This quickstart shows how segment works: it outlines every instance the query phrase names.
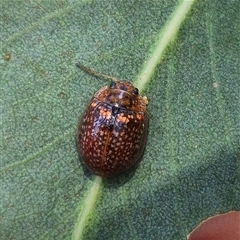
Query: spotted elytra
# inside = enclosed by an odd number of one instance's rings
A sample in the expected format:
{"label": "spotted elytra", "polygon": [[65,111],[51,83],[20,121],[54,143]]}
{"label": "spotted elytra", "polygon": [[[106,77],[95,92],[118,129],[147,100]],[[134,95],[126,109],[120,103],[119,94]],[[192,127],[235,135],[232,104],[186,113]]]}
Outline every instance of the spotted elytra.
{"label": "spotted elytra", "polygon": [[77,67],[95,76],[107,78],[112,80],[112,83],[108,86],[103,87],[96,92],[90,101],[78,125],[77,140],[77,147],[80,157],[87,167],[93,174],[105,177],[114,177],[125,171],[134,165],[142,155],[144,150],[147,134],[147,127],[148,119],[146,111],[147,99],[148,98],[139,96],[138,89],[133,86],[130,82],[123,80],[118,80],[117,78],[102,74],[88,68],[80,64],[76,64]]}

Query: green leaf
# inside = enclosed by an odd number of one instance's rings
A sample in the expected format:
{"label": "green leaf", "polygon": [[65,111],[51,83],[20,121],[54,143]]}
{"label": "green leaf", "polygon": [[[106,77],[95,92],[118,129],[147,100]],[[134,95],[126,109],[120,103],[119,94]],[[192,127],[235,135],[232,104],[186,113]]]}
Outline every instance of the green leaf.
{"label": "green leaf", "polygon": [[[80,62],[101,72],[124,79],[136,80],[144,69],[144,65],[154,53],[154,45],[175,8],[179,3],[175,1],[9,1],[4,0],[0,2],[2,54],[1,67],[1,170],[1,210],[0,215],[1,239],[71,239],[80,213],[84,208],[84,201],[91,188],[94,178],[79,161],[75,145],[75,135],[78,119],[94,92],[107,83],[103,80],[89,76],[75,67],[75,62]],[[150,120],[148,140],[144,156],[138,166],[128,173],[117,178],[104,180],[98,197],[98,201],[84,229],[84,239],[185,239],[186,235],[202,220],[210,216],[232,210],[240,210],[239,191],[240,128],[239,29],[239,1],[197,1],[181,26],[176,39],[167,49],[164,56],[156,67],[144,93],[149,99],[148,109]]]}

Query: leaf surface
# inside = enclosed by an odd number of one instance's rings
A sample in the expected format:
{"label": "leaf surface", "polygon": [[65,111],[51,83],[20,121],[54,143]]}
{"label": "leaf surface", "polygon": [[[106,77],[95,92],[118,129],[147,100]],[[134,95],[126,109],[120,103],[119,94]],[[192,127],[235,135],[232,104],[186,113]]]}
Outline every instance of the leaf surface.
{"label": "leaf surface", "polygon": [[[2,50],[1,71],[1,126],[2,140],[0,144],[1,156],[1,239],[70,239],[82,202],[90,187],[93,179],[92,175],[79,163],[75,145],[75,137],[77,122],[93,93],[106,84],[106,81],[89,76],[75,67],[75,62],[80,62],[103,73],[134,81],[142,70],[144,62],[148,60],[158,34],[179,2],[172,1],[10,1],[3,0],[0,4],[1,10],[1,32]],[[85,239],[185,239],[186,235],[202,220],[215,214],[240,209],[239,202],[240,116],[239,42],[240,34],[239,1],[197,1],[183,24],[175,40],[167,49],[144,93],[149,99],[148,111],[150,116],[149,134],[145,153],[142,160],[136,168],[122,176],[115,179],[104,180],[101,194],[85,230]]]}

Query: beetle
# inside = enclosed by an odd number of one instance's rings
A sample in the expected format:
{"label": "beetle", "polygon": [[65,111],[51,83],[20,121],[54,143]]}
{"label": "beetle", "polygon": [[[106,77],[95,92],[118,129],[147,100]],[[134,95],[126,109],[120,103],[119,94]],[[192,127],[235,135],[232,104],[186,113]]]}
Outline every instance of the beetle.
{"label": "beetle", "polygon": [[91,99],[84,112],[79,122],[77,130],[77,150],[83,162],[92,173],[104,177],[114,177],[124,172],[130,168],[139,160],[143,153],[145,146],[147,136],[148,118],[146,110],[147,98],[139,96],[139,91],[129,81],[123,80],[118,80],[117,78],[102,74],[94,70],[90,69],[77,62],[76,66],[88,73],[100,77],[108,78],[112,80],[111,85],[102,87],[98,90]]}

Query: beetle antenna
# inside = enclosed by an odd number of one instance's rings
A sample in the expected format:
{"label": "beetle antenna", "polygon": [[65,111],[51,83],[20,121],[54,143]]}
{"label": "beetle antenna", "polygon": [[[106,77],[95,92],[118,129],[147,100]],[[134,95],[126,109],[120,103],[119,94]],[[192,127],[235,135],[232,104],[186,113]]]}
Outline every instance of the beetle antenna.
{"label": "beetle antenna", "polygon": [[103,74],[99,72],[89,68],[85,66],[80,63],[76,63],[76,66],[85,72],[91,75],[98,77],[100,77],[111,80],[115,82],[120,81],[127,81],[125,80],[121,80],[115,77],[109,75]]}

